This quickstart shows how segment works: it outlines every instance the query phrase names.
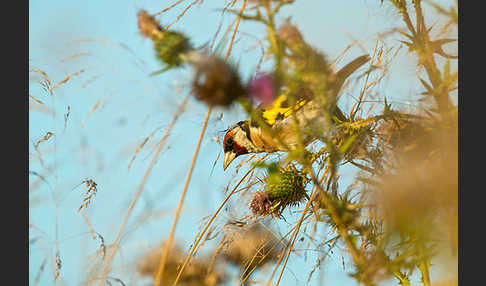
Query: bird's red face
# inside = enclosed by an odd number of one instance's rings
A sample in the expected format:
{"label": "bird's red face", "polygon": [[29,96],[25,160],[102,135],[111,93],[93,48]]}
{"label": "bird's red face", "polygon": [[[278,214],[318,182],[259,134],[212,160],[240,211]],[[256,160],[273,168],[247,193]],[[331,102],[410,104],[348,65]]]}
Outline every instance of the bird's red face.
{"label": "bird's red face", "polygon": [[237,141],[235,139],[235,133],[232,129],[225,134],[225,136],[223,142],[223,146],[225,153],[228,151],[232,151],[238,155],[248,154],[248,150],[244,147],[239,145]]}
{"label": "bird's red face", "polygon": [[236,140],[237,136],[235,136],[237,131],[233,129],[228,131],[225,135],[223,142],[224,154],[224,164],[223,166],[225,170],[231,162],[237,157],[244,154],[248,154],[249,153],[247,149],[243,146],[238,143],[238,140]]}

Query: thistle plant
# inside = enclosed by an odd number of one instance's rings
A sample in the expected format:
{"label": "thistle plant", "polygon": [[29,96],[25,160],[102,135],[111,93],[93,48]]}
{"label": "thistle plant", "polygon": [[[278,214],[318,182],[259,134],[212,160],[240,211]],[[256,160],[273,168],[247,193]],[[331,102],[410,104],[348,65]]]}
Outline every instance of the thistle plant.
{"label": "thistle plant", "polygon": [[[240,80],[237,69],[216,58],[209,57],[195,65],[196,72],[192,86],[196,97],[209,106],[231,106],[233,102],[239,103],[254,125],[260,127],[288,151],[279,158],[252,164],[251,176],[242,178],[240,183],[247,182],[245,189],[252,189],[249,208],[255,219],[283,220],[305,203],[291,232],[290,240],[282,252],[268,281],[272,280],[278,266],[285,259],[277,284],[280,280],[303,221],[312,221],[314,226],[328,228],[335,236],[330,240],[318,243],[332,248],[341,243],[353,262],[353,270],[349,273],[360,284],[371,286],[393,276],[400,285],[412,285],[410,277],[418,269],[424,286],[431,286],[430,273],[431,262],[444,244],[440,239],[447,232],[450,249],[457,251],[457,135],[457,108],[451,101],[451,93],[457,86],[457,72],[451,72],[451,61],[458,58],[444,52],[443,46],[456,40],[444,37],[431,37],[432,25],[427,26],[421,0],[399,0],[379,1],[391,5],[404,22],[405,30],[400,31],[401,41],[416,58],[427,79],[420,75],[418,80],[426,90],[422,93],[424,105],[417,111],[411,112],[398,109],[384,97],[380,100],[384,107],[372,115],[362,116],[365,99],[386,75],[388,62],[382,50],[375,49],[371,58],[363,57],[363,61],[370,61],[368,68],[360,70],[356,78],[363,80],[365,86],[350,111],[344,112],[337,108],[341,89],[345,81],[355,70],[337,72],[323,52],[309,44],[296,25],[289,20],[279,23],[277,16],[281,8],[293,4],[293,0],[267,1],[244,1],[241,10],[225,9],[244,21],[256,22],[265,28],[266,34],[263,45],[266,59],[271,59],[273,64],[271,71],[257,74],[245,83]],[[286,146],[279,134],[270,128],[269,121],[254,105],[257,101],[265,106],[282,94],[293,109],[286,110],[286,115],[293,119],[298,146]],[[161,42],[154,45],[162,60],[170,67],[178,67],[183,62],[174,54],[187,52],[190,48],[185,39],[176,32],[163,37],[164,31],[159,27],[150,32],[141,26],[141,33]],[[304,100],[316,100],[321,106],[320,115],[327,123],[307,130],[299,128],[296,110]],[[339,186],[341,179],[340,170],[345,165],[355,167],[358,172],[353,183],[344,192]],[[449,12],[432,3],[436,10],[450,19],[445,29],[457,22],[457,12],[453,9]],[[317,151],[304,145],[302,138],[306,136],[313,136],[323,144]],[[183,272],[200,239],[187,257],[179,274]],[[436,56],[446,60],[441,72],[438,66]],[[253,175],[255,168],[264,171],[263,179]],[[439,178],[451,170],[454,174],[441,182]],[[420,196],[424,199],[420,204],[412,203],[414,196]],[[218,210],[204,229],[209,228]],[[384,74],[372,76],[381,70]],[[372,84],[367,81],[374,77]]]}
{"label": "thistle plant", "polygon": [[294,165],[289,165],[285,168],[281,168],[276,164],[271,164],[267,166],[268,173],[265,179],[265,186],[263,191],[258,191],[254,193],[252,201],[250,203],[250,208],[254,214],[262,216],[270,215],[278,217],[280,216],[285,208],[297,205],[303,201],[308,196],[306,192],[305,186],[308,181],[304,173],[297,170]]}
{"label": "thistle plant", "polygon": [[[456,42],[444,32],[457,25],[457,9],[445,9],[431,1],[411,0],[381,0],[382,9],[390,8],[402,22],[396,33],[408,56],[414,59],[418,70],[416,83],[422,86],[416,110],[406,110],[388,99],[394,97],[381,84],[400,48],[388,48],[383,39],[357,59],[357,68],[339,70],[335,67],[337,59],[329,58],[325,49],[316,48],[292,19],[282,19],[281,10],[306,2],[291,0],[243,0],[229,2],[222,11],[236,17],[225,57],[210,48],[196,48],[189,37],[174,29],[164,28],[154,16],[143,10],[137,14],[140,37],[151,39],[155,58],[165,66],[159,73],[188,66],[193,68],[192,78],[187,85],[197,104],[204,104],[208,109],[169,236],[165,244],[142,258],[137,266],[138,273],[152,277],[156,285],[220,285],[227,281],[226,272],[213,269],[213,265],[235,264],[241,269],[240,284],[248,283],[251,273],[271,264],[272,272],[259,272],[267,282],[258,284],[279,285],[287,264],[296,252],[295,243],[305,237],[319,256],[318,262],[308,273],[308,281],[325,258],[333,255],[335,249],[339,249],[351,266],[344,271],[360,285],[373,286],[390,279],[404,286],[419,285],[432,286],[431,273],[441,262],[438,253],[451,253],[451,261],[456,264],[458,244],[457,172],[458,110],[453,98],[458,82],[458,73],[453,69],[458,56],[444,51],[445,46]],[[263,156],[243,154],[247,156],[236,169],[236,184],[222,192],[225,198],[213,214],[202,219],[203,226],[185,252],[171,245],[175,229],[206,127],[213,108],[237,112],[252,122],[244,128],[257,128],[282,149],[271,149]],[[267,70],[256,72],[245,79],[239,67],[229,57],[241,21],[255,23],[266,32],[258,44],[264,52],[262,59],[268,66]],[[186,98],[161,141],[124,218],[120,231],[103,263],[102,272],[93,275],[102,286],[106,281],[123,234],[125,225],[175,121],[185,108]],[[311,100],[317,103],[317,117],[325,123],[302,129],[297,112]],[[427,20],[423,3],[427,3],[447,21],[438,34]],[[88,191],[80,210],[96,209],[96,202],[90,200],[97,190],[97,182],[86,180]],[[222,212],[238,218],[237,229],[230,231],[218,221]],[[195,257],[211,240],[220,241],[218,248],[212,249],[211,256]],[[291,122],[291,130],[273,129],[273,123],[284,118]],[[53,87],[41,70],[31,70],[46,78],[42,85],[50,93],[70,78]],[[258,225],[280,225],[284,231],[263,231]],[[33,146],[37,151],[39,144],[58,137],[58,132],[48,134]],[[351,109],[343,104],[344,90],[352,92]],[[296,144],[286,144],[283,134],[295,134]],[[273,113],[264,113],[262,107],[271,107],[276,102],[281,103]],[[195,0],[181,13],[176,21],[195,4],[204,2]],[[233,9],[235,3],[241,3],[241,9]],[[418,284],[413,275],[419,275],[421,279]],[[304,138],[314,138],[309,145]],[[183,1],[175,1],[171,8]]]}
{"label": "thistle plant", "polygon": [[178,67],[187,62],[188,53],[193,50],[188,38],[181,33],[167,30],[162,27],[154,17],[144,10],[141,10],[138,14],[138,21],[139,31],[142,36],[152,39],[154,49],[156,53],[157,58],[167,66],[158,73],[177,67]]}

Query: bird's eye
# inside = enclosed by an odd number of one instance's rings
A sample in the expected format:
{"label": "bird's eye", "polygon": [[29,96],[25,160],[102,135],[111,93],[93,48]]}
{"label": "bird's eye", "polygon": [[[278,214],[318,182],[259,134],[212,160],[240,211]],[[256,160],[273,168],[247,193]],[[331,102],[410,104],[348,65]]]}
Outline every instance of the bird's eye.
{"label": "bird's eye", "polygon": [[225,142],[224,150],[225,152],[233,149],[233,143],[234,145],[233,137],[228,137],[226,141]]}

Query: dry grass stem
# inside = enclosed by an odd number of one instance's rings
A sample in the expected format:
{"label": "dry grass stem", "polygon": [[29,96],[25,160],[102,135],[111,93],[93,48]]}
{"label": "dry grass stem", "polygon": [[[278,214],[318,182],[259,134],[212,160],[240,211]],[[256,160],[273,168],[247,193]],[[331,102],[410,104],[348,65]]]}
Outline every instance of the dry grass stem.
{"label": "dry grass stem", "polygon": [[204,236],[206,232],[212,224],[215,219],[226,203],[229,199],[236,191],[238,187],[244,180],[255,168],[256,167],[252,167],[252,168],[248,170],[246,174],[242,177],[232,190],[226,197],[224,201],[220,204],[219,208],[216,211],[212,216],[202,231],[197,236],[195,243],[193,244],[189,253],[186,257],[182,265],[181,266],[175,281],[173,285],[175,286],[177,283],[184,270],[184,269],[189,262],[191,258],[195,253],[194,251],[198,246],[201,240]]}
{"label": "dry grass stem", "polygon": [[79,53],[72,55],[65,58],[60,61],[62,62],[66,62],[82,56],[92,56],[92,54],[90,53]]}
{"label": "dry grass stem", "polygon": [[61,85],[65,83],[73,77],[78,75],[84,72],[86,70],[82,69],[78,71],[68,75],[62,80],[55,85],[52,89],[52,90],[56,89],[61,86]]}
{"label": "dry grass stem", "polygon": [[200,0],[195,0],[189,4],[177,17],[174,21],[165,27],[167,30],[173,25],[178,22],[181,17],[195,4],[198,2],[202,1]]}
{"label": "dry grass stem", "polygon": [[196,147],[193,157],[186,179],[185,183],[179,202],[171,228],[168,239],[163,252],[157,273],[154,284],[155,286],[159,286],[163,273],[164,267],[167,257],[169,248],[171,247],[172,242],[175,230],[185,197],[187,190],[192,174],[192,172],[196,162],[200,147],[206,128],[211,112],[211,107],[208,107],[206,115]]}
{"label": "dry grass stem", "polygon": [[154,16],[157,16],[163,13],[168,11],[176,6],[182,2],[186,0],[179,0],[170,6],[166,8],[165,8],[159,12],[155,13]]}
{"label": "dry grass stem", "polygon": [[44,136],[33,145],[35,146],[33,147],[38,148],[39,144],[45,142],[51,138],[51,137],[55,136],[55,134],[49,131],[48,131],[45,136]]}
{"label": "dry grass stem", "polygon": [[143,147],[148,141],[150,137],[151,136],[147,136],[141,144],[139,145],[131,159],[128,165],[128,170],[130,170],[131,165],[139,152],[140,152]]}
{"label": "dry grass stem", "polygon": [[89,110],[86,116],[85,116],[81,122],[81,127],[84,127],[85,121],[90,117],[93,112],[97,110],[97,109],[103,101],[105,99],[102,99],[98,100],[94,106]]}
{"label": "dry grass stem", "polygon": [[232,49],[233,44],[239,25],[241,19],[241,15],[245,9],[247,0],[243,0],[243,2],[238,16],[235,24],[232,36],[230,41],[229,46],[225,55],[225,59],[227,59]]}
{"label": "dry grass stem", "polygon": [[119,244],[126,225],[135,205],[143,190],[144,186],[161,151],[177,120],[184,110],[190,95],[186,95],[179,108],[169,125],[165,135],[160,141],[157,147],[157,149],[137,189],[135,194],[131,201],[126,214],[124,218],[118,234],[113,244],[113,248],[105,262],[100,279],[99,286],[104,286],[108,272],[110,271],[112,262],[119,247]]}
{"label": "dry grass stem", "polygon": [[30,94],[29,93],[29,97],[35,101],[36,102],[43,105],[44,103],[41,101],[37,99]]}
{"label": "dry grass stem", "polygon": [[88,226],[90,233],[91,234],[93,239],[96,239],[96,234],[87,216],[84,212],[81,212],[82,215],[84,219]]}

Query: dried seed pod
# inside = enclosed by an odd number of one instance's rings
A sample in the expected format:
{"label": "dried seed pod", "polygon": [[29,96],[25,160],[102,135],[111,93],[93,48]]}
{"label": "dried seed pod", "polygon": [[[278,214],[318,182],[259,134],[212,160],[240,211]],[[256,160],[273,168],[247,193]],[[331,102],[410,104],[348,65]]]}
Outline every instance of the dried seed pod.
{"label": "dried seed pod", "polygon": [[138,21],[138,25],[140,34],[144,37],[152,38],[157,37],[161,37],[163,32],[163,29],[153,16],[150,15],[147,11],[143,10],[141,10],[137,15]]}
{"label": "dried seed pod", "polygon": [[219,106],[228,107],[237,99],[245,95],[246,93],[241,83],[240,78],[236,70],[229,64],[217,57],[210,56],[208,57],[202,57],[194,63],[195,69],[195,75],[192,84],[192,88],[196,98],[210,106]]}

